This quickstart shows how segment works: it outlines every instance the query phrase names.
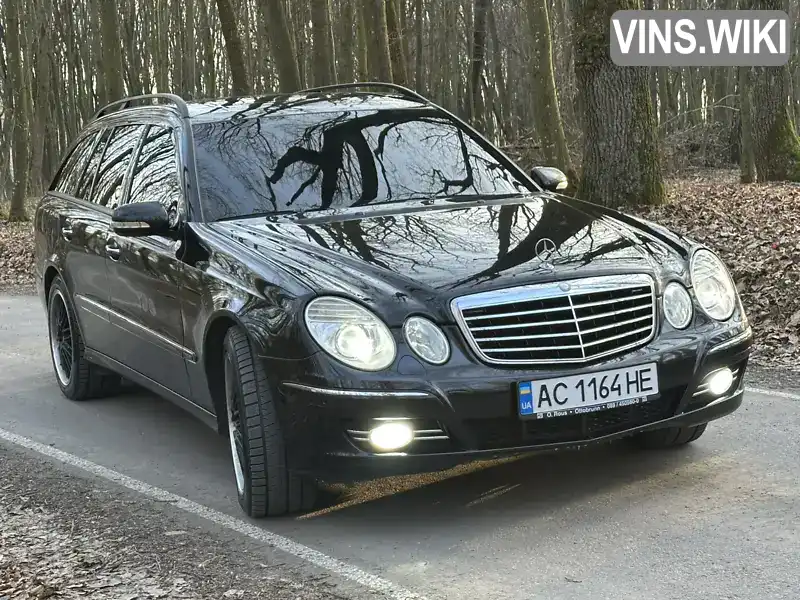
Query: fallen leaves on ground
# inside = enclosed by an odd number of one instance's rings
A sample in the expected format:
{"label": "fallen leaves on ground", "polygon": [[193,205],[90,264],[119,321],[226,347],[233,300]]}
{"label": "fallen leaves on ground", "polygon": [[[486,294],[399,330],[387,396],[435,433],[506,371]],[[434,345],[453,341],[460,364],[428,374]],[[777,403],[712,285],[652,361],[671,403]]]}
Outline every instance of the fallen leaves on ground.
{"label": "fallen leaves on ground", "polygon": [[755,363],[795,369],[800,355],[800,220],[800,185],[791,183],[741,184],[735,171],[706,171],[668,182],[669,204],[654,208],[642,208],[636,212],[644,217],[708,245],[719,253],[731,272],[755,333],[756,341],[752,358]]}
{"label": "fallen leaves on ground", "polygon": [[32,223],[28,222],[16,223],[10,223],[0,220],[0,288],[8,286],[32,286],[34,279],[34,241]]}
{"label": "fallen leaves on ground", "polygon": [[55,526],[56,516],[40,508],[28,506],[24,497],[9,505],[9,496],[0,499],[0,520],[3,524],[0,530],[0,597],[12,600],[43,600],[49,598],[76,599],[90,597],[121,600],[198,599],[183,578],[168,579],[156,576],[157,567],[137,564],[137,553],[133,547],[124,552],[111,554],[100,540],[84,533],[68,535]]}

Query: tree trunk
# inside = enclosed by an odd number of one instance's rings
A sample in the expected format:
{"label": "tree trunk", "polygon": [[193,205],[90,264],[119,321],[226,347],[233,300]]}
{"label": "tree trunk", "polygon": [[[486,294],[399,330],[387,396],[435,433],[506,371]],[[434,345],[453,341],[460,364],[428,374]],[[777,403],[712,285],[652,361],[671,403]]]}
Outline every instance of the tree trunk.
{"label": "tree trunk", "polygon": [[408,84],[408,78],[406,62],[403,47],[403,34],[397,0],[385,0],[388,41],[392,68],[393,82],[405,86]]}
{"label": "tree trunk", "polygon": [[14,172],[14,180],[9,213],[9,221],[16,221],[26,220],[27,216],[25,210],[24,201],[27,193],[28,173],[28,139],[27,90],[23,77],[23,66],[24,60],[22,55],[20,9],[21,0],[7,0],[6,12],[7,24],[5,34],[6,42],[8,77],[12,97],[13,139],[12,153]]}
{"label": "tree trunk", "polygon": [[487,26],[487,20],[488,12],[491,11],[492,0],[475,0],[474,11],[474,20],[469,90],[468,116],[479,131],[485,131],[485,108],[482,91],[482,76],[484,68],[486,52]]}
{"label": "tree trunk", "polygon": [[184,79],[181,91],[186,94],[188,98],[194,98],[199,88],[199,83],[197,79],[196,63],[197,59],[196,44],[196,28],[195,7],[194,0],[184,0],[186,15],[186,22],[184,26],[184,63],[182,71]]}
{"label": "tree trunk", "polygon": [[797,135],[786,96],[786,80],[789,76],[788,66],[779,67],[756,67],[755,72],[755,82],[753,88],[753,102],[755,109],[755,117],[753,121],[753,139],[758,181],[800,181],[800,140]]}
{"label": "tree trunk", "polygon": [[39,16],[42,19],[39,32],[39,45],[36,63],[36,77],[37,81],[34,108],[34,119],[31,140],[33,144],[31,151],[31,172],[33,191],[38,194],[43,190],[46,184],[44,173],[44,153],[47,137],[49,115],[51,74],[50,69],[50,46],[48,14],[43,14]]}
{"label": "tree trunk", "polygon": [[581,95],[585,140],[582,177],[578,191],[579,196],[591,202],[612,206],[663,203],[665,198],[654,115],[651,107],[646,68],[636,67],[619,67],[613,64],[608,53],[610,31],[608,17],[617,10],[636,9],[638,3],[631,0],[577,0],[575,22],[576,30],[576,80]]}
{"label": "tree trunk", "polygon": [[[369,44],[367,40],[367,34],[365,20],[365,12],[362,6],[355,11],[356,31],[357,34],[356,39],[356,53],[358,61],[357,68],[358,81],[366,81],[371,78],[370,74],[374,71],[373,64],[374,60],[371,59],[369,51]],[[360,3],[361,0],[354,0]]]}
{"label": "tree trunk", "polygon": [[154,68],[157,91],[161,93],[170,91],[169,78],[169,29],[168,25],[169,19],[169,0],[157,0],[157,4],[154,8],[156,13],[153,17],[157,25],[156,46],[156,50],[154,58]]}
{"label": "tree trunk", "polygon": [[530,32],[532,42],[533,94],[535,101],[536,127],[541,139],[542,157],[547,165],[556,166],[574,177],[561,118],[553,71],[551,35],[546,0],[528,0],[527,5]]}
{"label": "tree trunk", "polygon": [[497,8],[493,5],[489,11],[488,20],[492,46],[492,60],[495,83],[497,90],[497,102],[498,106],[496,110],[498,123],[502,133],[508,140],[513,136],[513,126],[509,116],[511,112],[510,102],[505,77],[503,70],[503,54],[498,33],[495,13]]}
{"label": "tree trunk", "polygon": [[295,53],[290,36],[282,0],[258,0],[263,3],[264,14],[268,21],[267,27],[270,37],[271,47],[279,78],[279,88],[281,92],[291,92],[301,89],[300,77]]}
{"label": "tree trunk", "polygon": [[423,0],[415,0],[415,82],[416,90],[422,94],[426,94],[426,87],[424,65],[424,54],[425,8],[423,4]]}
{"label": "tree trunk", "polygon": [[370,75],[383,82],[392,82],[393,80],[388,38],[385,4],[383,0],[362,0],[364,12],[363,12],[366,35],[369,44],[368,49],[368,57],[373,66]]}
{"label": "tree trunk", "polygon": [[313,73],[315,86],[322,86],[334,83],[333,68],[335,61],[332,41],[330,36],[331,28],[328,0],[311,0],[311,13],[313,44]]}
{"label": "tree trunk", "polygon": [[171,78],[172,84],[172,91],[180,94],[183,90],[184,78],[183,71],[185,52],[183,45],[183,38],[185,34],[185,25],[182,21],[182,4],[174,1],[171,4],[170,26],[171,40],[171,61],[170,59],[172,74]]}
{"label": "tree trunk", "polygon": [[235,14],[231,0],[216,0],[220,23],[225,42],[226,51],[230,68],[232,84],[232,91],[234,96],[249,96],[251,88],[246,68],[241,37],[239,32]]}
{"label": "tree trunk", "polygon": [[338,72],[338,82],[347,83],[355,81],[355,55],[356,51],[355,24],[356,12],[354,6],[354,0],[343,0],[341,7],[340,19],[338,24],[341,38],[340,46],[341,51],[337,53],[337,59],[336,63]]}
{"label": "tree trunk", "polygon": [[[788,65],[778,67],[755,67],[754,72],[754,79],[752,88],[754,112],[752,124],[753,147],[758,181],[779,181],[783,180],[800,181],[800,140],[795,129],[787,95],[790,73]],[[782,0],[756,0],[753,4],[753,9],[768,10],[780,10],[784,9]]]}
{"label": "tree trunk", "polygon": [[750,76],[750,67],[739,67],[738,72],[741,128],[740,149],[740,178],[742,183],[753,183],[756,179],[756,169],[752,133],[752,114]]}
{"label": "tree trunk", "polygon": [[198,0],[200,5],[201,17],[203,25],[201,29],[203,37],[202,42],[203,70],[203,81],[204,95],[209,98],[216,96],[216,71],[214,59],[214,41],[211,26],[210,7],[207,0]]}
{"label": "tree trunk", "polygon": [[123,70],[117,14],[118,10],[114,2],[109,2],[107,0],[102,2],[101,19],[102,34],[103,62],[104,68],[102,76],[104,81],[107,103],[125,97],[122,75]]}

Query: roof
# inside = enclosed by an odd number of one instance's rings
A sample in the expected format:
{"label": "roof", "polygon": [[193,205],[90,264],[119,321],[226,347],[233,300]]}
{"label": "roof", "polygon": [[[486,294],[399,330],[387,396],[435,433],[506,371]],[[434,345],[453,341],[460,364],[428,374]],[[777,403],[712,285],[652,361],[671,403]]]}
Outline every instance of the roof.
{"label": "roof", "polygon": [[[161,106],[169,106],[185,118],[191,118],[199,122],[210,122],[226,120],[232,118],[251,118],[278,113],[285,114],[334,112],[427,107],[436,110],[436,105],[414,91],[396,84],[379,82],[333,84],[286,94],[273,94],[262,97],[240,97],[195,101],[187,101],[177,95],[168,93],[155,93],[124,98],[110,103],[97,111],[92,121],[118,113],[124,113],[129,110],[156,106],[155,102],[161,101]],[[366,88],[376,88],[384,91],[377,93],[357,90]]]}
{"label": "roof", "polygon": [[324,113],[348,111],[362,111],[430,107],[431,105],[404,97],[396,95],[354,92],[332,94],[304,93],[256,98],[229,98],[187,103],[189,115],[193,122],[213,122],[227,120],[235,116],[239,118],[255,118],[260,116],[295,114]]}

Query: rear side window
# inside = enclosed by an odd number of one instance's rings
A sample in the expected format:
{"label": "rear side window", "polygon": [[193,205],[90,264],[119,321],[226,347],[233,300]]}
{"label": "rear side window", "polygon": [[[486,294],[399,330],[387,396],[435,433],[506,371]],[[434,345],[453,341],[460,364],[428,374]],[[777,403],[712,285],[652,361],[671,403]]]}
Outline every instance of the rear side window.
{"label": "rear side window", "polygon": [[161,203],[168,212],[176,210],[181,191],[177,166],[176,145],[173,129],[150,125],[145,136],[132,175],[129,203],[155,201]]}
{"label": "rear side window", "polygon": [[109,140],[99,168],[91,199],[93,203],[113,209],[119,205],[123,197],[125,176],[133,153],[143,130],[145,126],[122,126],[114,129]]}
{"label": "rear side window", "polygon": [[73,195],[82,174],[99,133],[95,132],[86,136],[77,143],[64,164],[50,189],[69,195]]}
{"label": "rear side window", "polygon": [[106,129],[102,131],[98,140],[93,149],[87,165],[83,171],[76,191],[74,195],[77,198],[88,201],[96,175],[98,166],[104,153],[111,130]]}

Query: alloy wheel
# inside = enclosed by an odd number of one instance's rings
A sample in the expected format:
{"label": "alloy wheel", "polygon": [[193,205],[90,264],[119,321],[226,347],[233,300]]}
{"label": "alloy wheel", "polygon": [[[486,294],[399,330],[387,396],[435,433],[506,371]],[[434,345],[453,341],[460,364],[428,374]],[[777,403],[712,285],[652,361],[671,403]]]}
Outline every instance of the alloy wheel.
{"label": "alloy wheel", "polygon": [[238,387],[236,381],[235,368],[231,356],[225,355],[225,376],[227,417],[232,458],[236,481],[237,490],[240,496],[244,496],[245,490],[244,462],[243,429],[241,417]]}
{"label": "alloy wheel", "polygon": [[51,302],[49,320],[49,331],[52,357],[57,376],[60,384],[65,387],[69,385],[72,377],[74,353],[74,340],[72,324],[64,296],[58,289],[53,296]]}

